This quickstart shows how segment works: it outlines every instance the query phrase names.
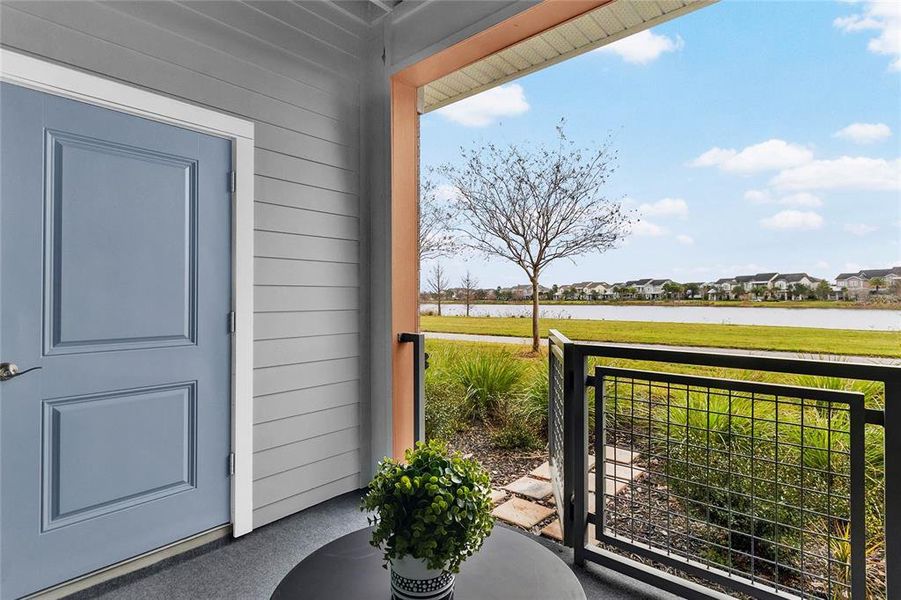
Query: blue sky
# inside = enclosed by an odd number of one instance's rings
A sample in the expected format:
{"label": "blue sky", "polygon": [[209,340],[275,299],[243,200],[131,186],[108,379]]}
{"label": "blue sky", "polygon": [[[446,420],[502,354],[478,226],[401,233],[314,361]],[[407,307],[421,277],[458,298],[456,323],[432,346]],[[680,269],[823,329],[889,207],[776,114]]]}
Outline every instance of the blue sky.
{"label": "blue sky", "polygon": [[[540,279],[546,285],[583,280],[617,281],[640,277],[670,277],[683,281],[701,281],[753,271],[804,271],[830,279],[841,271],[901,264],[901,4],[867,2],[758,2],[725,0],[603,49],[578,57],[422,117],[422,165],[436,165],[457,160],[459,147],[490,140],[509,143],[552,140],[556,121],[565,116],[569,135],[582,144],[601,142],[612,131],[619,154],[618,169],[606,192],[611,198],[623,198],[642,213],[642,222],[618,249],[551,265]],[[441,259],[454,281],[469,267],[484,287],[524,283],[524,274],[511,264],[479,257]]]}

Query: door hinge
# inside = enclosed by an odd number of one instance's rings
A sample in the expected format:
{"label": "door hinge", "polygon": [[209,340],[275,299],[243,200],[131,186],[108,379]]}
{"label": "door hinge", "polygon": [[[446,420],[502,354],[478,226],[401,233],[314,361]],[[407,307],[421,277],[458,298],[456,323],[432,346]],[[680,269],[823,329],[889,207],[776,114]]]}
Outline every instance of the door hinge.
{"label": "door hinge", "polygon": [[232,194],[236,192],[236,171],[229,171],[229,190]]}
{"label": "door hinge", "polygon": [[234,311],[228,312],[228,332],[233,334],[236,330],[236,315]]}
{"label": "door hinge", "polygon": [[228,454],[228,475],[232,477],[235,473],[235,455],[233,452]]}

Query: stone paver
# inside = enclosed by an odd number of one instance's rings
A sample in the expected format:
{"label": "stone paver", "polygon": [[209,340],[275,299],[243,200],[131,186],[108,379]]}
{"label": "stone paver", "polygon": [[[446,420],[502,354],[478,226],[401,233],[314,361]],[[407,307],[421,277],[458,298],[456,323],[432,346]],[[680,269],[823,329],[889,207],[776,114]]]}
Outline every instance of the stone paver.
{"label": "stone paver", "polygon": [[[559,519],[555,519],[555,520],[540,530],[540,534],[551,539],[562,542],[562,527]],[[597,540],[595,536],[595,525],[589,525],[586,531],[589,545],[597,543]]]}
{"label": "stone paver", "polygon": [[495,508],[492,512],[493,516],[503,521],[526,528],[530,528],[549,517],[556,512],[552,509],[524,499],[514,497]]}
{"label": "stone paver", "polygon": [[[645,471],[643,469],[629,465],[612,463],[606,463],[605,494],[611,496],[617,494],[628,486],[630,481],[634,481],[645,475]],[[597,490],[595,474],[591,473],[588,478],[588,486],[589,492],[596,492]]]}
{"label": "stone paver", "polygon": [[553,490],[551,484],[547,481],[540,480],[525,476],[503,487],[505,490],[534,499],[539,500],[546,498],[552,494]]}
{"label": "stone paver", "polygon": [[490,497],[492,504],[497,504],[506,499],[508,495],[504,490],[492,489],[490,493]]}
{"label": "stone paver", "polygon": [[625,464],[632,464],[639,454],[630,451],[624,448],[609,446],[605,446],[605,460]]}
{"label": "stone paver", "polygon": [[[608,445],[605,449],[605,456],[606,460],[627,465],[631,464],[638,455],[624,448],[615,448]],[[542,464],[530,472],[529,475],[534,478],[547,480],[551,480],[550,463],[546,461]],[[589,471],[593,470],[595,465],[596,459],[594,454],[588,455],[588,463]]]}
{"label": "stone paver", "polygon": [[546,461],[538,467],[531,471],[529,474],[532,477],[540,479],[549,480],[551,479],[551,474],[550,469],[549,462]]}
{"label": "stone paver", "polygon": [[540,534],[546,537],[562,542],[563,539],[562,534],[562,527],[559,519],[556,519],[541,529]]}

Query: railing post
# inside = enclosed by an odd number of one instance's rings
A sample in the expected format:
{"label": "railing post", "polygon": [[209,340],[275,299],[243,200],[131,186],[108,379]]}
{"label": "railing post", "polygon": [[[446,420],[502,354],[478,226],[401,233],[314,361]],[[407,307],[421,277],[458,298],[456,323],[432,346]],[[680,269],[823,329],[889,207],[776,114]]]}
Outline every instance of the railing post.
{"label": "railing post", "polygon": [[885,527],[886,598],[901,596],[901,380],[885,380],[884,415]]}
{"label": "railing post", "polygon": [[564,346],[564,403],[565,443],[564,496],[569,504],[567,511],[567,525],[572,533],[570,539],[573,545],[575,565],[583,565],[585,561],[587,507],[586,506],[588,437],[585,383],[585,357],[576,344],[569,343]]}
{"label": "railing post", "polygon": [[425,382],[426,357],[425,350],[425,335],[421,333],[402,333],[397,336],[400,343],[413,343],[413,410],[414,442],[425,441],[425,414],[424,410],[425,392],[424,386]]}

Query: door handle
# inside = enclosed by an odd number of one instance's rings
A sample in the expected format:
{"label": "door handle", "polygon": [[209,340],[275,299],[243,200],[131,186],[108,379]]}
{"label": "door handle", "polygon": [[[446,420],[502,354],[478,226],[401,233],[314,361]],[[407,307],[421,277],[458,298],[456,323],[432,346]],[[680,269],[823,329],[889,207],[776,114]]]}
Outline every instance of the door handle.
{"label": "door handle", "polygon": [[7,362],[0,362],[0,382],[6,381],[25,374],[35,370],[41,369],[43,367],[38,366],[27,369],[23,371],[19,370],[19,368],[16,364]]}

